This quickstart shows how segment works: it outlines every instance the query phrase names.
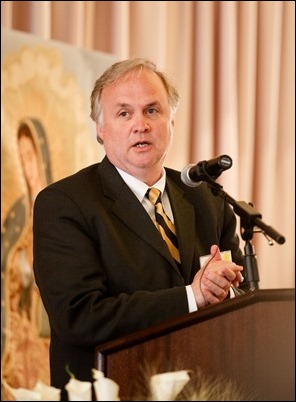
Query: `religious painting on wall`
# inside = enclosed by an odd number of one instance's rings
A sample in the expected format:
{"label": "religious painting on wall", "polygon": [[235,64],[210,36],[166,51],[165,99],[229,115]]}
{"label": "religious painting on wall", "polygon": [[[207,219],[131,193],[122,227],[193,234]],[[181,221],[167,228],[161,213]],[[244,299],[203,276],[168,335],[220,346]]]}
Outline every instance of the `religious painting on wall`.
{"label": "religious painting on wall", "polygon": [[[96,141],[95,125],[90,118],[90,94],[95,81],[107,67],[116,61],[115,56],[99,52],[93,52],[12,30],[2,29],[1,74],[1,103],[2,107],[1,132],[1,277],[1,361],[2,379],[14,388],[22,387],[32,389],[39,380],[49,385],[49,359],[48,355],[50,336],[49,322],[36,285],[33,272],[32,225],[32,213],[35,197],[40,190],[50,183],[75,172],[82,167],[102,159],[103,149]],[[11,396],[2,389],[2,400],[11,400]]]}

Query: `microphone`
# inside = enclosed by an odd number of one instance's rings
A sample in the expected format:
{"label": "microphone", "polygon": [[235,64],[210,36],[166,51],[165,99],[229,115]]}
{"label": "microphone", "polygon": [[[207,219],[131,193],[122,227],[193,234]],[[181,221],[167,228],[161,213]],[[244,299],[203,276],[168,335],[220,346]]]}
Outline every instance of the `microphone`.
{"label": "microphone", "polygon": [[232,160],[230,156],[226,155],[222,155],[210,160],[198,162],[196,165],[192,164],[185,166],[181,172],[181,179],[183,183],[191,187],[195,187],[199,185],[203,181],[211,182],[219,177],[223,171],[229,169],[232,165]]}

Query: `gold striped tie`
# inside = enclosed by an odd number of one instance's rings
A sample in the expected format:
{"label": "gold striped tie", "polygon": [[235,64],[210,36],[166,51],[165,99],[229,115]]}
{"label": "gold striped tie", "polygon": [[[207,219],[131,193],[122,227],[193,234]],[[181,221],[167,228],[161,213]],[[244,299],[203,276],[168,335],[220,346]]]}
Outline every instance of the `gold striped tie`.
{"label": "gold striped tie", "polygon": [[178,248],[177,244],[177,240],[176,231],[174,225],[164,211],[161,200],[161,191],[156,188],[149,188],[146,194],[151,203],[155,206],[155,215],[158,229],[167,245],[174,259],[180,264],[180,257]]}

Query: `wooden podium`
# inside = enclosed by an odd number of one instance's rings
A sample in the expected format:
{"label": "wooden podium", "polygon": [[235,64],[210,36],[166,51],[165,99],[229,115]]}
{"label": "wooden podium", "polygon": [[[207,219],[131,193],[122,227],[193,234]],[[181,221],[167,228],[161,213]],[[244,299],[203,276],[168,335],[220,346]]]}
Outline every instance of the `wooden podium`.
{"label": "wooden podium", "polygon": [[133,381],[138,381],[144,367],[156,365],[158,373],[168,371],[188,369],[195,371],[200,369],[204,376],[213,379],[221,378],[230,380],[239,387],[242,387],[251,400],[280,401],[295,400],[295,289],[277,289],[275,290],[257,290],[224,302],[164,323],[100,345],[96,349],[96,368],[103,371],[106,377],[113,379],[120,387],[120,400],[130,400],[134,394]]}

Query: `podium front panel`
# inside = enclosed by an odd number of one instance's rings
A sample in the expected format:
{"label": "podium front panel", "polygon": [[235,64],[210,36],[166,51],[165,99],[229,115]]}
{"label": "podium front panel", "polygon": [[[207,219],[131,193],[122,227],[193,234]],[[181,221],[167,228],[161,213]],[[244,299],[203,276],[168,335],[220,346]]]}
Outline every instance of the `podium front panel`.
{"label": "podium front panel", "polygon": [[253,400],[295,400],[295,299],[294,290],[275,290],[259,290],[202,310],[163,324],[97,347],[96,367],[105,372],[105,376],[119,383],[121,400],[130,400],[138,391],[138,384],[148,375],[169,371],[188,369],[196,372],[200,370],[204,377],[210,381],[229,380],[242,391],[246,399]]}

